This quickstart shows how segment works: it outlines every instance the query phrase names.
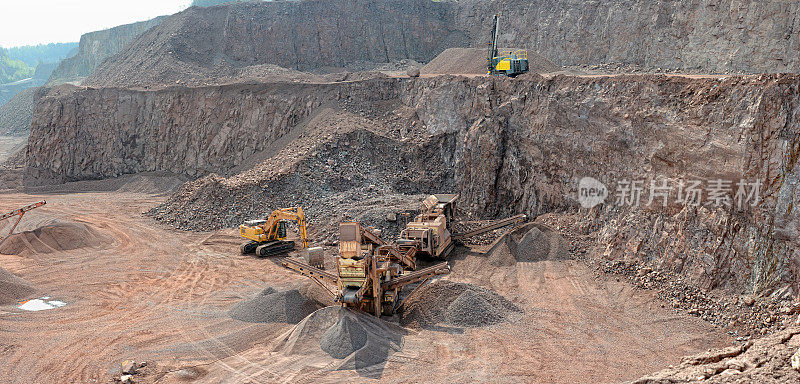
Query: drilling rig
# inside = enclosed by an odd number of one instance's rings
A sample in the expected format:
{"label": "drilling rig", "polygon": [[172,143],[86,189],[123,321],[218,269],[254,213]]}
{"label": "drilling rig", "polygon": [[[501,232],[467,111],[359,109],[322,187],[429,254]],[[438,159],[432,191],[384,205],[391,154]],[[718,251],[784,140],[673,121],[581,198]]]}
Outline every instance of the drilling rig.
{"label": "drilling rig", "polygon": [[500,13],[494,15],[492,28],[490,34],[489,48],[487,58],[487,67],[489,75],[498,74],[503,74],[512,78],[529,71],[529,62],[526,50],[506,50],[501,52],[498,47],[497,42],[499,31],[499,21]]}

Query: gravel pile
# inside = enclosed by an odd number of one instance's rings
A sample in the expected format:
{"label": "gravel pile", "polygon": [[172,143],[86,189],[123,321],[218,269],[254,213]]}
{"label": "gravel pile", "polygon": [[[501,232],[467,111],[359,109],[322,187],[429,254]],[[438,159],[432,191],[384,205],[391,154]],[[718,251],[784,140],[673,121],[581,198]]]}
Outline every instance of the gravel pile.
{"label": "gravel pile", "polygon": [[486,63],[486,50],[479,48],[447,48],[427,64],[420,69],[421,74],[485,74],[487,70]]}
{"label": "gravel pile", "polygon": [[323,308],[313,313],[297,324],[287,337],[281,350],[285,354],[311,357],[320,355],[339,359],[327,366],[333,370],[359,370],[383,365],[391,354],[402,349],[402,341],[406,331],[398,326],[367,314],[347,309],[337,305]]}
{"label": "gravel pile", "polygon": [[561,235],[549,227],[533,223],[529,223],[518,228],[499,241],[487,255],[487,259],[492,266],[499,267],[506,267],[513,266],[518,262],[533,262],[547,260],[564,260],[572,258],[572,254],[567,243]]}
{"label": "gravel pile", "polygon": [[230,309],[229,314],[233,319],[253,323],[284,323],[297,324],[307,316],[321,307],[318,302],[303,295],[298,290],[278,291],[271,287],[267,287],[263,291],[253,298],[249,300],[243,301],[235,305]]}
{"label": "gravel pile", "polygon": [[2,268],[0,268],[0,305],[5,305],[14,304],[18,301],[29,297],[34,291],[33,287],[30,286],[28,282],[22,279]]}
{"label": "gravel pile", "polygon": [[320,348],[331,356],[338,359],[343,359],[364,346],[367,341],[367,331],[352,317],[345,316],[339,319],[339,321],[328,329],[322,336],[320,340]]}
{"label": "gravel pile", "polygon": [[561,260],[570,259],[571,255],[568,244],[559,233],[548,227],[532,223],[515,230],[511,235],[511,239],[509,246],[516,261],[529,262],[547,260]]}
{"label": "gravel pile", "polygon": [[[413,194],[421,186],[439,182],[445,176],[437,170],[417,172],[417,167],[396,160],[401,158],[422,159],[417,146],[392,140],[381,134],[367,130],[373,123],[348,111],[327,109],[308,122],[305,133],[267,160],[244,172],[228,178],[212,175],[184,184],[165,203],[147,212],[153,217],[182,229],[216,229],[236,226],[245,220],[267,216],[276,207],[301,205],[311,219],[312,237],[324,243],[335,244],[339,222],[353,220],[381,229],[388,239],[399,231],[403,221],[397,219],[391,222],[386,220],[387,214],[418,210],[419,203],[426,195]],[[411,186],[400,191],[395,190],[397,185]],[[362,148],[352,153],[347,148]],[[255,202],[271,202],[267,206]],[[346,108],[361,108],[354,105]]]}
{"label": "gravel pile", "polygon": [[469,328],[488,326],[511,320],[524,311],[498,293],[481,287],[466,283],[458,283],[447,281],[439,281],[420,288],[419,292],[405,304],[401,319],[401,325],[424,328],[439,325],[448,325]]}

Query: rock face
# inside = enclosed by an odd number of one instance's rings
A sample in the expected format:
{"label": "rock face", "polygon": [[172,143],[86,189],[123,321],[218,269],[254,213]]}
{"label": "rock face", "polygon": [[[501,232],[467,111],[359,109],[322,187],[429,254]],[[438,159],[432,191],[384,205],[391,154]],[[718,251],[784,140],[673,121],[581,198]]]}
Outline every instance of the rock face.
{"label": "rock face", "polygon": [[81,80],[90,74],[107,58],[117,53],[142,33],[163,21],[164,17],[158,17],[150,20],[118,26],[110,29],[92,32],[82,35],[80,41],[77,54],[61,61],[48,80],[48,86]]}
{"label": "rock face", "polygon": [[170,17],[157,27],[149,31],[124,50],[99,67],[85,84],[94,86],[140,85],[214,76],[242,67],[269,64],[304,70],[322,67],[342,67],[355,62],[390,62],[403,59],[428,61],[448,46],[467,45],[468,39],[454,24],[454,3],[442,3],[423,0],[394,0],[378,3],[355,0],[241,3],[206,8],[194,7]]}
{"label": "rock face", "polygon": [[476,1],[461,2],[456,25],[468,31],[473,47],[484,47],[488,38],[488,30],[494,12],[501,12],[501,33],[498,40],[501,46],[527,47],[540,53],[561,65],[587,65],[605,63],[633,64],[656,69],[678,68],[717,73],[797,72],[800,68],[800,36],[796,32],[800,27],[800,2],[763,2],[752,0],[631,1],[609,0],[596,1],[564,0],[551,0],[532,2],[518,0]]}
{"label": "rock face", "polygon": [[[790,278],[793,231],[800,227],[796,202],[799,104],[798,75],[771,75],[697,79],[648,75],[586,78],[560,76],[550,79],[528,75],[512,80],[504,78],[377,78],[361,81],[319,84],[281,83],[169,89],[154,91],[58,88],[42,98],[36,110],[27,155],[27,178],[38,183],[108,177],[126,173],[162,171],[193,176],[229,171],[260,156],[268,161],[229,180],[213,175],[186,185],[157,215],[176,223],[189,222],[206,228],[230,225],[244,218],[248,208],[239,201],[271,201],[277,204],[305,203],[372,185],[375,192],[410,194],[458,190],[462,209],[479,216],[499,217],[521,212],[533,216],[547,212],[577,209],[578,180],[589,175],[603,182],[612,191],[606,204],[592,209],[578,225],[599,232],[608,259],[639,259],[682,274],[701,287],[768,288]],[[758,180],[763,186],[761,203],[740,211],[707,204],[695,208],[675,203],[634,206],[614,204],[616,186],[624,180],[642,180],[643,186],[661,178],[710,180],[720,178]]]}
{"label": "rock face", "polygon": [[[303,70],[325,67],[344,67],[357,62],[388,62],[405,59],[427,62],[446,48],[461,47],[485,48],[493,13],[501,12],[500,46],[528,48],[543,55],[559,65],[630,65],[658,72],[675,69],[705,73],[763,73],[796,72],[800,70],[800,35],[792,32],[800,29],[800,2],[762,2],[753,0],[633,1],[600,1],[550,0],[532,3],[515,0],[444,2],[417,0],[394,0],[379,4],[358,0],[325,0],[319,1],[266,2],[231,4],[206,8],[194,7],[170,17],[161,25],[145,33],[131,45],[102,65],[86,84],[94,86],[120,86],[172,82],[187,78],[200,78],[229,72],[241,67],[268,64]],[[85,76],[105,58],[119,51],[135,35],[158,23],[157,19],[85,35],[78,55],[64,62],[53,78]]]}
{"label": "rock face", "polygon": [[708,383],[782,383],[797,382],[800,378],[800,374],[793,369],[793,354],[800,344],[800,337],[797,336],[800,331],[796,326],[757,340],[719,350],[710,351],[696,356],[684,357],[679,364],[636,380],[633,384],[645,384],[676,383],[702,381]]}

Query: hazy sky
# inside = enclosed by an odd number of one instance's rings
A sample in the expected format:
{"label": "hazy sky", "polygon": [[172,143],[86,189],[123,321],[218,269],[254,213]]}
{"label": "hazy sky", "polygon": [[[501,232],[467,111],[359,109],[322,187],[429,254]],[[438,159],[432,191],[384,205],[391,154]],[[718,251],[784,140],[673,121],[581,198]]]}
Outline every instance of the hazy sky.
{"label": "hazy sky", "polygon": [[56,42],[77,42],[83,33],[110,28],[115,26],[149,19],[157,16],[176,13],[188,7],[192,0],[126,0],[122,1],[110,0],[0,0],[0,47],[7,48],[17,46]]}

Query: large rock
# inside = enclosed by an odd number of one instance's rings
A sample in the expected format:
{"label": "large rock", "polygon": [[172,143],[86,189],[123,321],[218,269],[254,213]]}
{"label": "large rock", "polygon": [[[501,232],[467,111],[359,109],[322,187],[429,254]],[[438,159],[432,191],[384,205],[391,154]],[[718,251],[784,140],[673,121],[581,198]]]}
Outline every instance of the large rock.
{"label": "large rock", "polygon": [[757,340],[719,350],[711,350],[695,356],[684,357],[680,363],[633,381],[634,384],[650,384],[694,382],[699,381],[711,383],[794,383],[800,380],[800,375],[796,370],[795,361],[800,362],[800,356],[795,352],[799,343],[798,336],[800,329],[793,327]]}

